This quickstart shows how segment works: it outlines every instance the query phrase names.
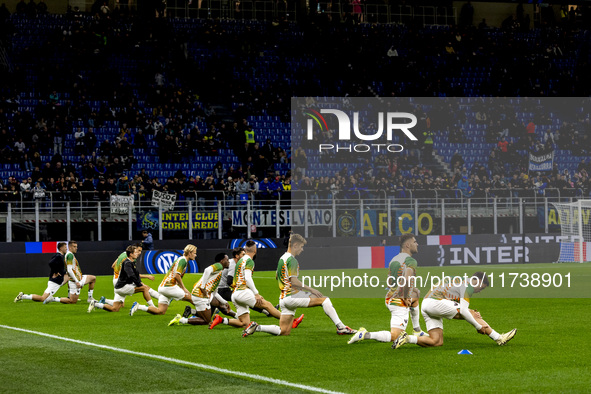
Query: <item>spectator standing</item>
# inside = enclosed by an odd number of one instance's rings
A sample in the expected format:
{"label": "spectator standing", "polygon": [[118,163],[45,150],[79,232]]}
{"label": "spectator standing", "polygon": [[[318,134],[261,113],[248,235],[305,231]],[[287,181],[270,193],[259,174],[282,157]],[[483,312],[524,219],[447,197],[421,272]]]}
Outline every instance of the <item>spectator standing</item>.
{"label": "spectator standing", "polygon": [[153,244],[153,238],[151,233],[146,230],[144,230],[143,232],[142,230],[142,235],[144,238],[142,242],[143,248],[143,249],[148,250],[153,250],[154,245]]}

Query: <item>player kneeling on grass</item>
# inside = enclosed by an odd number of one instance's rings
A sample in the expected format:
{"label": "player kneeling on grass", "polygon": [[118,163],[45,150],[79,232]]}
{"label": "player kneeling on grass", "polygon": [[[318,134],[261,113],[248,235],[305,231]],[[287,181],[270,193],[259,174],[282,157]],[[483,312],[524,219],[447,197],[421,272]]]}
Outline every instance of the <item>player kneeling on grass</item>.
{"label": "player kneeling on grass", "polygon": [[389,274],[387,280],[388,290],[385,299],[385,303],[391,314],[390,331],[368,332],[365,328],[361,327],[356,334],[347,342],[350,344],[367,339],[372,339],[381,342],[392,342],[407,328],[409,313],[410,313],[415,336],[428,336],[421,329],[419,323],[419,290],[415,287],[415,283],[417,262],[412,256],[418,252],[418,244],[413,234],[405,234],[400,239],[400,247],[401,252],[392,259],[389,265]]}
{"label": "player kneeling on grass", "polygon": [[150,303],[154,306],[149,293],[149,287],[145,285],[141,282],[140,275],[136,267],[135,262],[141,253],[142,249],[134,245],[130,245],[126,250],[127,257],[123,262],[119,276],[115,288],[115,297],[112,306],[101,302],[93,301],[90,304],[88,308],[88,313],[92,312],[95,308],[103,309],[110,312],[118,312],[122,307],[127,296],[132,296],[138,289],[144,293],[144,297],[148,298]]}
{"label": "player kneeling on grass", "polygon": [[57,245],[58,252],[51,259],[49,263],[50,271],[47,288],[41,296],[34,294],[25,294],[21,291],[13,301],[16,302],[23,300],[33,300],[33,301],[46,303],[50,301],[61,286],[68,282],[69,278],[66,272],[64,262],[64,256],[67,250],[67,244],[64,242],[59,242]]}
{"label": "player kneeling on grass", "polygon": [[174,300],[184,300],[192,303],[191,295],[184,285],[182,279],[187,269],[189,260],[195,260],[197,247],[190,244],[184,248],[184,254],[175,260],[166,274],[158,289],[160,296],[158,300],[158,307],[141,305],[137,302],[134,302],[130,311],[130,317],[138,310],[144,311],[156,315],[165,315],[170,303]]}
{"label": "player kneeling on grass", "polygon": [[68,285],[69,285],[69,298],[61,297],[63,298],[55,297],[49,298],[44,302],[60,302],[66,304],[76,304],[78,300],[82,287],[88,284],[88,297],[87,302],[90,303],[94,300],[93,293],[96,280],[96,277],[92,275],[83,275],[78,261],[75,256],[78,246],[76,241],[70,241],[67,249],[69,249],[64,258],[69,279]]}
{"label": "player kneeling on grass", "polygon": [[[212,329],[217,325],[221,323],[239,328],[244,328],[243,337],[248,335],[247,330],[251,324],[250,319],[249,309],[255,306],[266,309],[272,317],[280,318],[280,313],[270,302],[266,300],[258,293],[252,277],[255,265],[253,259],[256,255],[257,249],[255,242],[249,239],[244,246],[246,254],[237,262],[233,281],[234,291],[232,295],[232,301],[236,308],[236,314],[239,319],[229,319],[216,315],[209,328]],[[266,326],[259,326],[261,331],[267,332],[275,335],[279,335],[280,331],[278,326],[272,325]]]}
{"label": "player kneeling on grass", "polygon": [[195,312],[198,316],[190,318],[177,314],[175,318],[170,321],[169,326],[181,324],[204,325],[211,323],[211,307],[218,308],[225,314],[235,318],[235,312],[231,311],[229,304],[218,293],[218,286],[222,278],[222,273],[224,269],[228,268],[229,262],[228,256],[223,253],[219,253],[215,258],[216,263],[206,268],[201,278],[194,286],[192,292],[192,301],[195,307]]}
{"label": "player kneeling on grass", "polygon": [[[295,312],[298,307],[303,308],[321,306],[326,314],[333,322],[337,329],[337,334],[342,335],[354,334],[356,331],[343,324],[331,302],[330,298],[324,296],[317,290],[302,284],[298,278],[299,274],[299,263],[296,258],[303,252],[304,247],[307,242],[304,237],[298,234],[292,234],[290,237],[287,252],[279,259],[276,276],[281,293],[280,298],[281,315],[280,322],[280,335],[285,336],[290,335],[291,329],[297,327],[304,317],[303,313],[298,319],[294,320]],[[246,331],[248,335],[257,331],[261,331],[256,322],[252,322]]]}
{"label": "player kneeling on grass", "polygon": [[[113,263],[111,267],[114,271],[113,280],[113,285],[115,289],[122,267],[123,263],[128,257],[126,251],[123,251],[117,258]],[[148,286],[149,298],[144,297],[150,306],[154,306],[152,299],[158,299],[160,294]],[[101,297],[98,303],[105,303],[113,306],[115,302],[111,299],[106,299],[105,297]],[[132,245],[139,249],[136,260],[141,255],[143,248],[142,243],[137,243]],[[155,279],[153,275],[140,274],[140,279],[148,279],[152,281]],[[141,292],[144,293],[143,288],[144,284],[142,287],[136,288],[135,293]]]}
{"label": "player kneeling on grass", "polygon": [[450,319],[464,319],[474,326],[478,333],[487,335],[499,345],[504,345],[514,337],[516,329],[500,335],[488,325],[482,318],[479,312],[468,308],[470,297],[486,288],[489,284],[486,274],[482,272],[476,272],[472,277],[462,280],[447,278],[440,285],[435,287],[424,296],[422,307],[422,312],[430,337],[421,337],[409,336],[405,331],[397,338],[392,347],[396,349],[408,342],[426,347],[443,346],[443,318]]}
{"label": "player kneeling on grass", "polygon": [[[233,277],[235,272],[236,262],[240,260],[245,254],[244,248],[238,247],[232,250],[232,254],[233,258],[229,260],[229,264],[228,268],[224,269],[220,283],[218,288],[218,292],[222,298],[226,301],[230,302],[232,294]],[[269,317],[269,314],[267,310],[256,307],[250,309],[263,314]]]}

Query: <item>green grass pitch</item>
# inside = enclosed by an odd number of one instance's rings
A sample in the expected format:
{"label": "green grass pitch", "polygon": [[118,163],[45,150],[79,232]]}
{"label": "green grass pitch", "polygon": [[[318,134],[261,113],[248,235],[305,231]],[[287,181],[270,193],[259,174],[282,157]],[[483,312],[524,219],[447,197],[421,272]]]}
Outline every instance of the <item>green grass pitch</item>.
{"label": "green grass pitch", "polygon": [[[241,330],[221,325],[212,330],[188,325],[168,327],[168,322],[188,304],[174,301],[165,316],[152,316],[140,311],[130,318],[128,311],[133,301],[143,301],[140,294],[127,299],[124,309],[117,314],[98,310],[88,315],[85,288],[77,305],[43,304],[30,301],[12,302],[18,292],[41,294],[46,286],[47,278],[0,279],[0,324],[113,347],[183,360],[329,390],[352,393],[379,393],[396,391],[423,392],[588,392],[591,385],[590,365],[591,355],[591,300],[581,291],[583,283],[591,283],[591,264],[485,266],[487,272],[556,272],[572,274],[574,291],[562,293],[576,298],[486,298],[486,290],[472,299],[471,307],[478,309],[489,324],[500,333],[518,328],[517,336],[505,346],[499,347],[490,338],[480,335],[465,321],[444,321],[445,344],[440,348],[422,348],[411,344],[394,351],[389,344],[370,341],[347,345],[348,336],[336,336],[334,326],[320,307],[297,310],[307,316],[290,337],[275,337],[261,332],[242,339]],[[0,392],[35,392],[56,393],[73,388],[85,392],[274,392],[293,392],[298,389],[204,370],[193,367],[0,328]],[[383,290],[379,289],[380,298],[359,297],[348,291],[349,298],[340,298],[335,291],[332,301],[343,322],[353,328],[364,326],[370,331],[389,330],[390,315],[383,302]],[[255,281],[261,294],[274,303],[279,295],[273,272],[255,272]],[[99,276],[94,297],[113,296],[112,279]],[[386,275],[386,270],[348,270],[348,275]],[[480,267],[444,267],[449,274],[471,273]],[[278,324],[277,320],[252,312],[251,318],[261,324]],[[305,271],[301,275],[341,275],[341,271]],[[200,276],[188,274],[184,280],[189,290]],[[461,349],[469,349],[474,355],[457,355]],[[432,274],[439,274],[443,268],[428,268]],[[537,293],[509,293],[515,297]],[[66,296],[65,285],[57,295]],[[157,287],[160,276],[153,282],[145,281]],[[428,269],[419,266],[421,276]]]}

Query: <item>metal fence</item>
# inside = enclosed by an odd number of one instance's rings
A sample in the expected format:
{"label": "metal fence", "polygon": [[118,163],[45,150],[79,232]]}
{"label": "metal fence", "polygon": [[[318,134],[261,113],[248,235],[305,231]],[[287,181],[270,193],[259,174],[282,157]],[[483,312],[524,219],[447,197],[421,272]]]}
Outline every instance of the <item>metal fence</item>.
{"label": "metal fence", "polygon": [[354,10],[350,3],[346,3],[321,1],[317,3],[316,9],[304,8],[297,8],[297,2],[266,0],[193,0],[190,4],[185,0],[168,0],[167,16],[177,18],[237,19],[270,21],[276,19],[284,19],[290,21],[296,21],[300,13],[313,13],[322,14],[334,21],[340,21],[348,14],[353,14],[358,22],[381,23],[404,23],[415,22],[425,25],[452,25],[456,23],[457,17],[456,8],[449,6],[426,6],[392,5],[381,3],[364,3]]}
{"label": "metal fence", "polygon": [[[350,2],[322,1],[316,3],[316,9],[311,9],[307,3],[305,7],[298,8],[297,2],[291,1],[261,0],[167,0],[163,17],[187,19],[191,18],[251,20],[270,21],[277,19],[284,19],[288,21],[296,21],[300,13],[308,14],[313,13],[322,14],[334,21],[341,21],[348,14],[354,14],[356,19],[361,22],[388,24],[395,23],[417,23],[427,26],[447,26],[456,24],[457,18],[457,9],[451,6],[407,5],[391,5],[383,3],[363,3],[354,9]],[[131,1],[123,0],[119,1],[109,0],[107,4],[113,12],[117,8],[124,10],[137,8],[137,1]],[[89,13],[95,3],[91,0],[68,0],[67,4]],[[64,11],[67,5],[63,5]]]}
{"label": "metal fence", "polygon": [[0,223],[5,223],[5,238],[7,242],[13,241],[13,233],[19,232],[15,240],[84,239],[101,241],[109,237],[135,239],[143,228],[154,232],[154,238],[160,239],[262,237],[281,237],[292,228],[308,236],[387,236],[410,232],[419,235],[444,235],[448,234],[550,232],[560,231],[555,220],[549,216],[552,202],[571,202],[579,191],[572,189],[546,189],[547,197],[529,190],[488,191],[481,196],[466,198],[460,190],[446,190],[401,191],[361,190],[331,192],[297,191],[276,195],[239,195],[222,192],[206,192],[186,193],[170,204],[137,195],[124,206],[111,204],[109,199],[99,199],[97,192],[47,192],[43,195],[0,192]]}

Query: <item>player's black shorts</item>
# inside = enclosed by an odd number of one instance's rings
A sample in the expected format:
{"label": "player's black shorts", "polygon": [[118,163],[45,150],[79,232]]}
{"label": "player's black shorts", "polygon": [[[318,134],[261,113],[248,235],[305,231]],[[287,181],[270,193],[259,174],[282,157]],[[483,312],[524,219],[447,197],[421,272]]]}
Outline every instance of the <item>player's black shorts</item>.
{"label": "player's black shorts", "polygon": [[223,288],[219,289],[218,287],[218,293],[222,298],[228,302],[231,302],[232,290],[229,288]]}

